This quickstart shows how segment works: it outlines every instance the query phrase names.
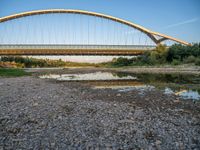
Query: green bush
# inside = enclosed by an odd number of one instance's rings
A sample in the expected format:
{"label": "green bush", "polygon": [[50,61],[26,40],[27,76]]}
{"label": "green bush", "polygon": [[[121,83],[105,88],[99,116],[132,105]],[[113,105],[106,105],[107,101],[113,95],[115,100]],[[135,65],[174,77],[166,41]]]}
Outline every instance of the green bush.
{"label": "green bush", "polygon": [[143,55],[139,56],[137,60],[136,59],[135,63],[138,62],[136,63],[146,64],[150,65],[151,64],[150,61],[150,54],[152,53],[148,52],[145,52]]}
{"label": "green bush", "polygon": [[174,65],[180,65],[182,63],[178,60],[174,59],[171,64]]}
{"label": "green bush", "polygon": [[113,66],[119,67],[124,66],[130,66],[132,64],[133,60],[131,59],[121,57],[115,60],[113,60],[112,65]]}
{"label": "green bush", "polygon": [[166,59],[168,52],[167,47],[164,45],[158,45],[155,50],[152,50],[154,51],[144,53],[141,60],[143,64],[154,65],[158,64],[162,64],[166,63]]}
{"label": "green bush", "polygon": [[195,63],[196,59],[194,56],[190,56],[188,57],[183,61],[186,63]]}
{"label": "green bush", "polygon": [[200,66],[200,58],[197,58],[195,61],[195,65]]}
{"label": "green bush", "polygon": [[194,44],[191,46],[186,46],[179,44],[175,44],[170,47],[169,48],[167,59],[168,62],[172,62],[174,59],[182,61],[190,56],[199,57],[200,57],[200,43],[196,43],[198,44]]}

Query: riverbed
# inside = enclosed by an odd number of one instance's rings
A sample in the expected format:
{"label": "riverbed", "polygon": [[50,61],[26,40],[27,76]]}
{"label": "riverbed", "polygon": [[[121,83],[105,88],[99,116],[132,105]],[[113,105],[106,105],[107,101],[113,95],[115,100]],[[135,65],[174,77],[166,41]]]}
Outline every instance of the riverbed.
{"label": "riverbed", "polygon": [[114,149],[200,149],[200,122],[199,75],[189,75],[191,76],[173,74],[169,75],[151,74],[139,74],[98,69],[85,69],[65,69],[61,71],[55,70],[35,71],[32,76],[16,78],[10,78],[0,77],[0,149],[90,149],[98,148],[103,149],[107,148]]}

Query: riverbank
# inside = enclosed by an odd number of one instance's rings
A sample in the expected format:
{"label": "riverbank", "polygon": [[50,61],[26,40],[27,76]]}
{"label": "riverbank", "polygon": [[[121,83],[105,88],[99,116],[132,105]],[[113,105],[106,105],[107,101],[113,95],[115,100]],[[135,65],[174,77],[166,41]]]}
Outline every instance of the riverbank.
{"label": "riverbank", "polygon": [[92,71],[96,71],[94,70],[101,71],[116,71],[121,72],[138,73],[154,73],[152,74],[158,73],[169,74],[173,73],[186,74],[195,74],[199,75],[200,73],[200,67],[198,66],[191,66],[185,65],[187,66],[182,65],[180,66],[154,66],[156,67],[148,66],[143,66],[125,67],[112,68],[110,67],[69,67],[51,68],[25,68],[24,70],[28,72],[52,72],[53,74],[54,70],[56,73],[63,73],[67,70],[75,70]]}
{"label": "riverbank", "polygon": [[[38,78],[37,73],[47,73],[40,70],[32,76],[12,78],[0,77],[0,131],[0,149],[77,149],[98,148],[103,149],[107,148],[116,149],[200,149],[200,105],[199,101],[195,102],[188,100],[184,100],[175,95],[165,95],[161,91],[156,89],[140,93],[137,89],[125,92],[121,92],[113,89],[94,89],[90,84],[79,82],[63,82],[50,79],[42,79]],[[70,69],[50,70],[67,73],[84,73],[105,70],[101,68],[87,68],[79,69]]]}

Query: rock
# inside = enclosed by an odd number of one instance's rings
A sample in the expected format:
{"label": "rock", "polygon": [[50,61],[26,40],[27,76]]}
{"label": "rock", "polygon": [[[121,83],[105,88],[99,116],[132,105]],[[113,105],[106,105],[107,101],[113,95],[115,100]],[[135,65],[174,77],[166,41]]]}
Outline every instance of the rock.
{"label": "rock", "polygon": [[115,96],[120,97],[122,95],[119,93]]}
{"label": "rock", "polygon": [[172,102],[176,103],[180,103],[180,101],[181,100],[177,99]]}
{"label": "rock", "polygon": [[33,106],[38,106],[38,103],[33,103]]}
{"label": "rock", "polygon": [[162,142],[160,140],[156,140],[155,144],[158,145],[160,145]]}
{"label": "rock", "polygon": [[61,120],[62,120],[62,116],[58,116],[58,119]]}
{"label": "rock", "polygon": [[56,143],[55,145],[55,142],[52,142],[51,145],[51,147],[55,147]]}

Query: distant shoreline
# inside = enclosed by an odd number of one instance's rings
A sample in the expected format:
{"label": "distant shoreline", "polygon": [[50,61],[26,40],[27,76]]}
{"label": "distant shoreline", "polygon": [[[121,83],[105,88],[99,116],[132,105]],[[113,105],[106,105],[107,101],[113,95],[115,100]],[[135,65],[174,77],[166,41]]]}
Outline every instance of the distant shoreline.
{"label": "distant shoreline", "polygon": [[134,67],[130,68],[131,67],[127,68],[119,68],[118,70],[123,72],[138,73],[160,73],[169,74],[173,73],[188,74],[196,74],[200,75],[200,67],[193,67],[185,68],[181,68],[175,67],[177,68],[171,67]]}

